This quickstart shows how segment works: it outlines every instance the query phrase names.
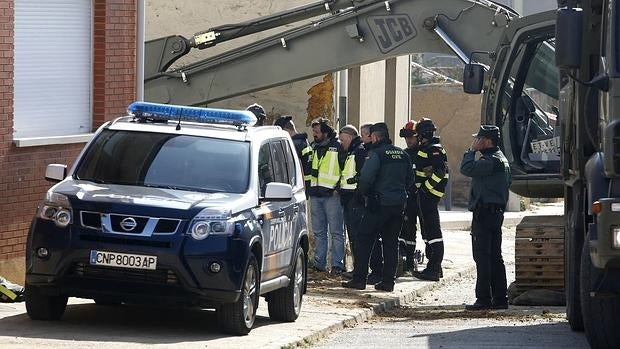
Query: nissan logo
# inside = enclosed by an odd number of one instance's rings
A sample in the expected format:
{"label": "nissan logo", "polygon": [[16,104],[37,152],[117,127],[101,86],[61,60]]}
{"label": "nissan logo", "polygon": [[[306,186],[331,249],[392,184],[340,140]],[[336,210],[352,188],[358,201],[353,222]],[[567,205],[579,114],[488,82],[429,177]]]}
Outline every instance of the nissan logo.
{"label": "nissan logo", "polygon": [[131,217],[127,217],[120,222],[120,225],[123,230],[128,232],[133,230],[136,228],[137,224],[136,220],[135,219]]}

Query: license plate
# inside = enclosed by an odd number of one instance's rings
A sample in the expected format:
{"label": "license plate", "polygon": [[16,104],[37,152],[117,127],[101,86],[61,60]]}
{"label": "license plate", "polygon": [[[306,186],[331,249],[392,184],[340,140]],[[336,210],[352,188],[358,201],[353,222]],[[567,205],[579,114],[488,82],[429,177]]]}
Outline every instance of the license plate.
{"label": "license plate", "polygon": [[98,265],[116,267],[137,269],[156,270],[157,256],[141,255],[131,254],[112,252],[91,250],[90,255],[90,265]]}

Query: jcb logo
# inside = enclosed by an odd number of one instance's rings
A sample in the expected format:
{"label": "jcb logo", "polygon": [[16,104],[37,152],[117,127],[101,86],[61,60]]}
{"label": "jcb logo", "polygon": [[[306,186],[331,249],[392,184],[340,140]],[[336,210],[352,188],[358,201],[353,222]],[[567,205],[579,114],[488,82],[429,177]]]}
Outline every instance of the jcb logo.
{"label": "jcb logo", "polygon": [[417,36],[417,32],[410,17],[405,14],[395,14],[397,15],[381,16],[372,16],[368,18],[368,24],[379,46],[379,48],[382,53],[386,53],[392,50]]}

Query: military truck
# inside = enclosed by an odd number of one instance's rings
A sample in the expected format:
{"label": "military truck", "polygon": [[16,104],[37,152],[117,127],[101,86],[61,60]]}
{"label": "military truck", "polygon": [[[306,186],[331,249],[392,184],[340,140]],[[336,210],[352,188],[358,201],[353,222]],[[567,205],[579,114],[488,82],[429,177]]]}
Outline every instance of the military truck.
{"label": "military truck", "polygon": [[[617,79],[620,75],[620,57],[618,29],[620,14],[617,3],[610,0],[559,1],[559,9],[522,18],[512,9],[488,0],[324,0],[246,22],[215,27],[190,37],[172,36],[146,42],[145,98],[152,102],[197,105],[414,52],[433,52],[454,54],[466,63],[463,78],[464,90],[469,93],[483,93],[481,123],[498,125],[502,131],[502,148],[510,162],[514,177],[511,190],[523,196],[563,198],[565,205],[565,266],[568,320],[573,330],[584,330],[592,347],[620,348],[620,259],[620,120],[614,116],[620,105]],[[169,69],[174,62],[194,48],[203,49],[235,38],[285,25],[289,28],[269,37],[178,69]]]}

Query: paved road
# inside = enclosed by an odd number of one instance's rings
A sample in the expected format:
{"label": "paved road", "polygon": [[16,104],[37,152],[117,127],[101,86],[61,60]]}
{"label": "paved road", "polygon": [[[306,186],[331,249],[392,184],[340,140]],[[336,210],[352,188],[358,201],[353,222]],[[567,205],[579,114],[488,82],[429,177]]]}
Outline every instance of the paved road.
{"label": "paved road", "polygon": [[[485,312],[469,312],[464,310],[464,305],[475,301],[473,292],[475,280],[472,273],[415,300],[353,328],[338,332],[315,345],[316,348],[414,348],[418,349],[431,348],[436,349],[463,348],[551,348],[566,349],[589,348],[585,336],[581,333],[572,332],[565,318],[564,307],[512,307],[508,310]],[[510,265],[508,273],[514,280],[514,265]]]}

